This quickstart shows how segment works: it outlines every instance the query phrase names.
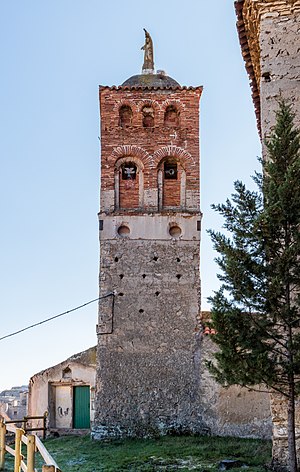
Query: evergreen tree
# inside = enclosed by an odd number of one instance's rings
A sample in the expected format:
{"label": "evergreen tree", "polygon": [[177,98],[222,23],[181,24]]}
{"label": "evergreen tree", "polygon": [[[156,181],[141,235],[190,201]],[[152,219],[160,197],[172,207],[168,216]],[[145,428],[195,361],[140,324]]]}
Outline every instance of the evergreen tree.
{"label": "evergreen tree", "polygon": [[236,384],[247,387],[264,384],[271,391],[280,392],[288,401],[288,442],[289,458],[288,469],[292,472],[297,472],[297,463],[295,439],[295,399],[300,390],[300,211],[300,132],[293,125],[294,116],[289,105],[280,100],[276,118],[276,124],[271,136],[266,143],[267,155],[263,163],[263,176],[256,175],[255,180],[258,185],[258,192],[248,191],[243,183],[235,181],[235,192],[225,204],[213,205],[214,209],[224,217],[226,234],[210,230],[209,232],[218,255],[217,262],[222,272],[218,276],[221,281],[221,287],[209,300],[212,305],[212,325],[218,333],[213,338],[219,349],[215,356],[216,360],[207,364],[217,381],[226,386]]}

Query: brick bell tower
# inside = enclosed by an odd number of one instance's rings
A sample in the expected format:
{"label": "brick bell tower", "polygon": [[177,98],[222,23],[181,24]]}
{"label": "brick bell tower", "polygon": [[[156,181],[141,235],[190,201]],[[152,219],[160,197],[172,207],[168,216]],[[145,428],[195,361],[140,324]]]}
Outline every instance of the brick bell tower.
{"label": "brick bell tower", "polygon": [[115,295],[101,300],[99,307],[97,362],[97,387],[95,405],[96,412],[92,435],[96,439],[108,437],[141,436],[174,431],[201,431],[199,400],[200,350],[199,327],[200,301],[200,226],[201,218],[199,192],[199,104],[202,88],[181,86],[162,71],[154,72],[153,45],[149,34],[145,29],[144,61],[142,74],[131,77],[120,86],[100,86],[101,142],[101,206],[99,216],[100,240],[100,297],[114,291]]}

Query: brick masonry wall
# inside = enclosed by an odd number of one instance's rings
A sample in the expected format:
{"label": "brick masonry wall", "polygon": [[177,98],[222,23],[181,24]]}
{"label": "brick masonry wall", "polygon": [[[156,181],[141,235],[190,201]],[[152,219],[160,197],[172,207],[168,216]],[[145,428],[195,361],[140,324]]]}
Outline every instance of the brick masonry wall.
{"label": "brick masonry wall", "polygon": [[[186,168],[186,193],[193,193],[194,198],[187,200],[188,204],[186,209],[197,210],[199,206],[200,184],[199,159],[199,101],[202,89],[198,88],[194,89],[156,90],[128,90],[105,87],[100,87],[101,131],[101,210],[108,212],[115,210],[112,202],[115,185],[115,166],[118,159],[128,156],[134,156],[143,163],[144,192],[155,196],[144,200],[143,210],[158,210],[158,177],[157,172],[159,164],[165,157],[170,156],[182,160]],[[172,103],[179,112],[179,126],[171,127],[164,123],[165,110]],[[131,107],[133,113],[131,126],[120,127],[119,110],[124,104]],[[142,110],[146,104],[151,106],[154,111],[154,127],[148,128],[143,128],[143,115]]]}
{"label": "brick masonry wall", "polygon": [[166,180],[164,181],[163,190],[163,206],[166,207],[179,207],[180,205],[180,185],[181,173],[179,170],[177,180]]}
{"label": "brick masonry wall", "polygon": [[139,179],[137,178],[134,180],[123,180],[120,174],[119,200],[119,204],[121,209],[127,209],[138,208],[139,204]]}

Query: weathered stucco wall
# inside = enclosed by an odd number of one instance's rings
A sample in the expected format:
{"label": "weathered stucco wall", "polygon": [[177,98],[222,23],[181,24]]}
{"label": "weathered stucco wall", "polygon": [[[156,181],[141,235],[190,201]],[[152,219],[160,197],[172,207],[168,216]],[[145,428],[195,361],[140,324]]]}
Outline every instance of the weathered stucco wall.
{"label": "weathered stucco wall", "polygon": [[243,55],[250,80],[254,104],[259,122],[258,127],[263,139],[268,136],[275,122],[275,112],[278,107],[278,99],[282,97],[290,101],[293,106],[293,110],[296,115],[296,124],[300,125],[300,104],[299,91],[300,69],[299,47],[300,15],[300,0],[236,0],[235,5],[238,19],[237,26]]}
{"label": "weathered stucco wall", "polygon": [[291,10],[287,15],[287,12],[281,13],[279,9],[262,15],[260,23],[261,72],[262,77],[261,82],[261,99],[262,121],[262,129],[264,137],[268,136],[275,123],[275,112],[278,108],[278,99],[282,97],[288,100],[293,106],[293,111],[296,115],[295,124],[300,127],[300,39],[300,5],[298,10]]}
{"label": "weathered stucco wall", "polygon": [[[49,368],[31,377],[29,384],[28,411],[28,416],[42,416],[47,410],[48,414],[48,425],[50,429],[63,430],[67,431],[73,429],[73,387],[88,385],[92,396],[90,415],[92,422],[94,418],[94,396],[96,369],[96,364],[95,347],[73,356],[60,364]],[[42,420],[34,420],[34,427],[42,427]]]}
{"label": "weathered stucco wall", "polygon": [[235,386],[226,389],[217,384],[205,366],[205,362],[213,358],[213,353],[216,352],[216,347],[211,338],[212,335],[203,335],[201,345],[201,361],[200,404],[203,420],[208,430],[209,434],[222,436],[253,437],[270,438],[272,434],[272,425],[269,394],[246,389]]}

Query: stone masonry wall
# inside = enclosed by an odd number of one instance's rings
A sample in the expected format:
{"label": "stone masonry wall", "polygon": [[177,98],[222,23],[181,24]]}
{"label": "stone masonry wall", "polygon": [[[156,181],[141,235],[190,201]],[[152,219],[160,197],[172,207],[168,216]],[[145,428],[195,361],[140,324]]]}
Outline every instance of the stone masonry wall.
{"label": "stone masonry wall", "polygon": [[[292,110],[296,114],[295,121],[296,125],[300,127],[300,39],[300,2],[290,2],[288,10],[284,4],[283,11],[279,8],[272,11],[268,10],[261,16],[260,27],[261,67],[262,78],[261,85],[262,136],[268,137],[275,123],[276,116],[275,112],[278,108],[278,99],[282,97],[288,100],[292,105]],[[273,463],[287,464],[287,401],[274,393],[271,397],[271,407],[273,419]],[[296,415],[296,428],[298,457],[300,457],[300,442],[299,438],[300,428],[300,411],[298,405]]]}
{"label": "stone masonry wall", "polygon": [[296,125],[300,127],[300,39],[300,11],[291,12],[289,15],[276,12],[267,13],[261,18],[260,29],[261,67],[262,80],[261,85],[262,133],[264,137],[268,136],[275,123],[275,112],[278,108],[278,98],[281,96],[289,101],[293,106],[293,110],[296,115]]}
{"label": "stone masonry wall", "polygon": [[97,410],[93,432],[94,437],[133,435],[142,436],[156,434],[164,434],[169,431],[188,431],[201,432],[203,427],[199,408],[200,356],[199,331],[199,241],[143,241],[118,240],[101,242],[101,255],[104,266],[100,276],[101,293],[117,289],[114,306],[108,298],[100,305],[97,388]]}
{"label": "stone masonry wall", "polygon": [[[295,125],[300,126],[300,34],[300,0],[240,0],[236,3],[237,11],[242,11],[242,16],[239,17],[238,25],[243,55],[250,51],[246,65],[247,71],[254,69],[256,82],[259,86],[260,105],[258,114],[261,118],[261,124],[263,143],[263,154],[265,154],[264,145],[264,139],[269,136],[275,123],[276,117],[275,113],[278,108],[278,100],[282,97],[292,104],[292,109],[295,114]],[[273,422],[273,457],[274,463],[285,466],[287,462],[287,401],[278,394],[272,394],[271,399],[271,407]],[[296,419],[297,449],[300,458],[300,406],[297,404]],[[247,34],[245,39],[243,35],[244,30]]]}

